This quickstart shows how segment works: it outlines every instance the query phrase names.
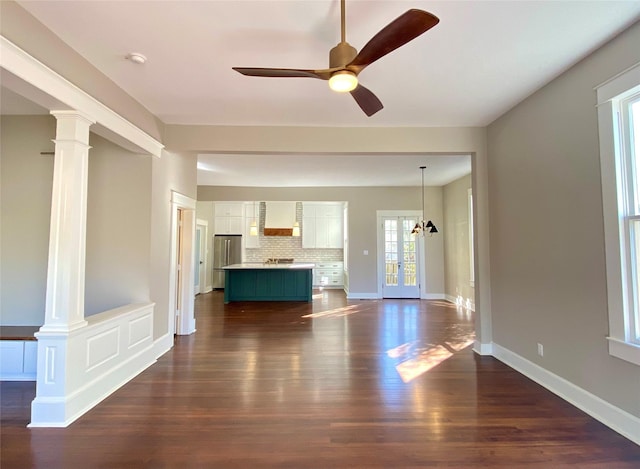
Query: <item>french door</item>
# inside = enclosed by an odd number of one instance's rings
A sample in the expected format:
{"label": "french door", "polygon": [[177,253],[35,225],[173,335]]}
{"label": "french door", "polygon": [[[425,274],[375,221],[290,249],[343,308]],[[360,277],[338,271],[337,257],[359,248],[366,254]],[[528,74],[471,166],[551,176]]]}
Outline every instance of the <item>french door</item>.
{"label": "french door", "polygon": [[382,216],[383,225],[384,275],[382,297],[387,298],[419,298],[420,294],[417,243],[416,237],[411,232],[417,221],[418,217],[404,216]]}

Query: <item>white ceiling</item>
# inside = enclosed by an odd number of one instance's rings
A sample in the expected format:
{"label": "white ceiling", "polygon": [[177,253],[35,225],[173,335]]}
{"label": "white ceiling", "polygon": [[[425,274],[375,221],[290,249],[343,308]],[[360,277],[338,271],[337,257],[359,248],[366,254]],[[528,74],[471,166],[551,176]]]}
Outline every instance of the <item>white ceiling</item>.
{"label": "white ceiling", "polygon": [[[335,126],[484,126],[640,18],[640,1],[499,1],[347,0],[347,41],[359,50],[379,30],[409,8],[421,8],[440,17],[439,25],[370,66],[360,76],[361,82],[378,96],[386,108],[368,119],[349,95],[330,92],[325,81],[301,78],[260,78],[241,76],[231,66],[258,67],[327,68],[329,50],[340,41],[339,0],[129,1],[18,1],[26,9],[84,57],[167,124]],[[418,173],[416,155],[391,155],[369,161],[364,167],[375,167],[389,175],[388,185],[395,185],[390,175],[402,158]],[[352,181],[364,180],[363,155],[332,156],[331,165],[355,165],[359,171],[350,176]],[[202,156],[202,164],[230,164],[221,170],[233,173],[240,158],[254,159],[256,155]],[[276,179],[270,171],[297,162],[292,155],[260,169],[267,181]],[[336,178],[343,172],[330,173],[326,157],[322,167],[311,168],[303,164],[305,178],[310,172]],[[145,65],[137,65],[125,58],[129,52],[140,52],[149,58]],[[213,181],[220,176],[202,173],[200,178]],[[325,185],[320,178],[307,180],[308,184]],[[372,174],[372,183],[380,178]]]}

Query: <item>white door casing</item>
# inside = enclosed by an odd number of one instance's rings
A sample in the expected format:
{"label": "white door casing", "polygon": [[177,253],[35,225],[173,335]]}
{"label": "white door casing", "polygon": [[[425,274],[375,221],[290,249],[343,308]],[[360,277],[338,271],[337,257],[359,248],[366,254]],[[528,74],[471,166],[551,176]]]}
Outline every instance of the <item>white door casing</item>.
{"label": "white door casing", "polygon": [[425,277],[424,264],[424,251],[421,237],[410,234],[412,228],[422,215],[420,211],[378,211],[377,221],[378,247],[377,251],[378,277],[378,298],[421,298],[425,287],[422,282]]}
{"label": "white door casing", "polygon": [[194,288],[194,294],[202,293],[206,293],[206,283],[207,261],[207,247],[208,223],[206,220],[198,219],[196,221],[196,233],[197,255],[194,262],[197,272],[197,288]]}
{"label": "white door casing", "polygon": [[[195,211],[196,207],[196,200],[172,190],[171,199],[172,209],[170,286],[169,290],[170,296],[169,300],[170,310],[176,314],[169,314],[168,323],[168,332],[171,337],[173,334],[188,335],[195,332],[194,299],[194,252],[196,221]],[[180,277],[176,274],[180,263]]]}

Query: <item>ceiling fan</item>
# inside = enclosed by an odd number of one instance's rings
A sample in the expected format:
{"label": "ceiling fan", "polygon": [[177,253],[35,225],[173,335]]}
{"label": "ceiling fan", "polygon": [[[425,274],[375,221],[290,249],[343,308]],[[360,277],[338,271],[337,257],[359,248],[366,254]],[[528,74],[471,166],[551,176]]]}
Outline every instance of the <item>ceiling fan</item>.
{"label": "ceiling fan", "polygon": [[439,19],[430,13],[416,9],[410,9],[394,20],[375,35],[359,52],[345,41],[345,0],[341,0],[341,42],[330,50],[329,68],[316,70],[306,69],[274,68],[257,68],[231,67],[242,75],[261,77],[296,77],[315,78],[329,81],[329,85],[332,90],[340,92],[349,92],[367,116],[371,116],[383,108],[382,104],[373,92],[358,83],[358,76],[361,71],[374,62],[422,34],[438,24]]}

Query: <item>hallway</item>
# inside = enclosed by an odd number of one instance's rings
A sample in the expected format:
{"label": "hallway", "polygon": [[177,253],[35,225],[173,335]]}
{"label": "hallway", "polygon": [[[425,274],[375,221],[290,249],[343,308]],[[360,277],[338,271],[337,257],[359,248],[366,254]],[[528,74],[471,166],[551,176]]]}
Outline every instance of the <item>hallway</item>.
{"label": "hallway", "polygon": [[174,348],[157,362],[66,429],[27,429],[30,403],[35,394],[34,383],[2,383],[1,469],[26,468],[280,468],[409,468],[442,467],[629,468],[640,466],[640,448],[492,357],[481,357],[472,352],[474,314],[443,301],[389,300],[347,301],[342,291],[314,291],[314,303],[235,303],[224,305],[222,291],[196,297],[197,333],[178,337]]}

